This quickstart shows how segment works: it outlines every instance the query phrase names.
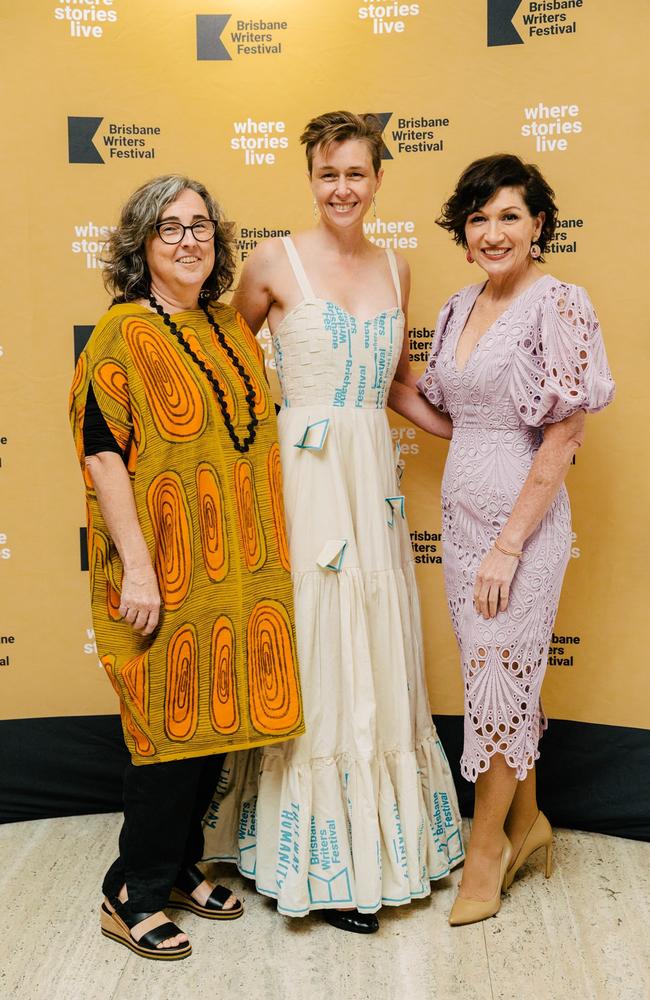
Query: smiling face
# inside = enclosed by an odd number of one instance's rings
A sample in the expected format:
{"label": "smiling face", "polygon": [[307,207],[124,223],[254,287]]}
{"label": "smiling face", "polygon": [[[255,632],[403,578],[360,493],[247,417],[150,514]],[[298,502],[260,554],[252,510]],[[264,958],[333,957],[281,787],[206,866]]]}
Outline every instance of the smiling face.
{"label": "smiling face", "polygon": [[[185,306],[196,305],[202,285],[214,267],[215,259],[214,239],[200,243],[188,228],[179,244],[165,244],[155,232],[147,241],[145,250],[147,263],[151,276],[152,291],[160,296],[167,302]],[[179,222],[186,227],[202,219],[210,219],[206,204],[198,193],[190,189],[184,189],[179,196],[162,211],[159,222],[166,220]]]}
{"label": "smiling face", "polygon": [[349,139],[336,143],[332,143],[324,149],[319,146],[314,151],[310,181],[314,197],[322,219],[326,224],[340,228],[361,225],[364,217],[371,205],[374,194],[380,187],[383,171],[375,175],[368,143],[358,139]]}
{"label": "smiling face", "polygon": [[504,187],[499,189],[493,197],[479,210],[470,214],[465,222],[465,236],[468,248],[473,258],[486,272],[489,278],[515,280],[534,264],[530,254],[531,244],[539,237],[544,220],[544,212],[534,217],[530,214],[519,188]]}

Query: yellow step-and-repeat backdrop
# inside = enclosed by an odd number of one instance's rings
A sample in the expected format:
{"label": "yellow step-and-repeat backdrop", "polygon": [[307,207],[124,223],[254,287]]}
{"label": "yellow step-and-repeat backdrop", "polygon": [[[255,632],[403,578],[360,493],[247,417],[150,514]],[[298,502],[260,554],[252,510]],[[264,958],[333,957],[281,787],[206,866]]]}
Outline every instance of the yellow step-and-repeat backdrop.
{"label": "yellow step-and-repeat backdrop", "polygon": [[[613,725],[647,726],[647,522],[649,476],[644,392],[648,379],[645,299],[648,239],[643,173],[649,152],[639,96],[647,89],[650,13],[646,0],[422,0],[418,2],[351,0],[34,0],[6,5],[1,15],[4,53],[2,263],[4,316],[0,336],[0,718],[114,713],[114,695],[98,664],[90,616],[84,548],[82,487],[67,421],[66,400],[76,355],[107,304],[97,259],[122,204],[136,185],[157,174],[182,171],[205,182],[238,225],[241,262],[261,238],[311,226],[311,199],[299,135],[309,117],[340,108],[376,113],[383,124],[386,175],[367,237],[406,254],[414,274],[409,336],[414,365],[424,367],[438,308],[452,292],[482,276],[433,222],[462,168],[475,157],[510,150],[538,164],[556,192],[562,218],[546,266],[556,277],[587,286],[599,314],[619,392],[614,407],[588,420],[587,439],[568,478],[575,520],[573,546],[544,689],[546,710],[554,717]],[[433,712],[461,713],[462,687],[441,579],[439,489],[446,447],[392,416],[392,427],[406,467],[403,482],[423,604],[428,673]]]}

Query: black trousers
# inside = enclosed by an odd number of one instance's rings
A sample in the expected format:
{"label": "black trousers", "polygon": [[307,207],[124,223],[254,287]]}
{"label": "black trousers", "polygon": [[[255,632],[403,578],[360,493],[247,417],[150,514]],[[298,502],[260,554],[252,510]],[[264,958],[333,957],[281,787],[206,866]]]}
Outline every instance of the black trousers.
{"label": "black trousers", "polygon": [[103,884],[104,894],[111,900],[117,897],[122,886],[126,884],[128,895],[127,913],[155,912],[167,906],[170,892],[179,870],[200,860],[204,849],[202,820],[213,796],[220,776],[224,754],[137,766],[128,763],[124,776],[124,820],[119,839],[119,856],[107,872]]}

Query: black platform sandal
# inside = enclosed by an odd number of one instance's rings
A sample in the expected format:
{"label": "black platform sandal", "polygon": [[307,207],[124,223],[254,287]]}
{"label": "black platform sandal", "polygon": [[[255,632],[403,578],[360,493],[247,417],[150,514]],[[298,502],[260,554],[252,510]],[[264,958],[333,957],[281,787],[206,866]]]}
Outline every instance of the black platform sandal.
{"label": "black platform sandal", "polygon": [[205,876],[196,865],[192,865],[179,871],[170,895],[169,904],[175,908],[185,910],[207,919],[222,920],[229,920],[239,918],[243,913],[243,906],[240,900],[230,908],[224,908],[227,901],[232,894],[231,890],[217,884],[213,889],[205,904],[201,904],[190,894],[205,880]]}
{"label": "black platform sandal", "polygon": [[150,913],[135,913],[126,918],[122,907],[117,901],[113,913],[103,901],[100,914],[101,933],[128,948],[141,957],[162,961],[180,960],[189,956],[193,949],[189,942],[166,948],[158,948],[157,945],[184,932],[176,925],[169,921],[147,932],[137,942],[131,934],[131,928],[154,914]]}
{"label": "black platform sandal", "polygon": [[339,929],[354,933],[365,934],[376,933],[379,929],[379,922],[377,916],[373,913],[360,913],[357,909],[348,910],[328,909],[322,911],[325,920],[331,925]]}

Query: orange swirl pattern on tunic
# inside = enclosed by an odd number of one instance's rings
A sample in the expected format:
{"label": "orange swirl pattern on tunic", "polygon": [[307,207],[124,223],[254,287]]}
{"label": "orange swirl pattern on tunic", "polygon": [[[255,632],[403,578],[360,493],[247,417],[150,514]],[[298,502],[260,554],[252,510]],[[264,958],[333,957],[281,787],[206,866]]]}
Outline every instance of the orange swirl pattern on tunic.
{"label": "orange swirl pattern on tunic", "polygon": [[290,570],[290,556],[285,524],[285,517],[281,471],[280,449],[276,441],[270,448],[267,462],[267,467],[273,519],[280,561],[284,569]]}
{"label": "orange swirl pattern on tunic", "polygon": [[189,741],[196,731],[198,723],[198,648],[196,628],[187,622],[174,632],[170,640],[167,653],[167,664],[164,721],[166,733],[172,741]]}
{"label": "orange swirl pattern on tunic", "polygon": [[177,610],[183,604],[191,585],[193,569],[192,560],[192,540],[189,507],[182,481],[176,473],[170,471],[156,476],[152,481],[147,494],[147,504],[154,530],[156,544],[155,567],[164,607],[168,610]]}
{"label": "orange swirl pattern on tunic", "polygon": [[212,725],[216,731],[226,735],[236,732],[240,725],[240,720],[234,664],[235,652],[235,635],[232,621],[223,614],[216,621],[212,631],[211,654],[211,688],[210,711]]}
{"label": "orange swirl pattern on tunic", "polygon": [[122,681],[130,696],[131,702],[136,708],[147,724],[149,720],[149,673],[148,650],[126,662],[121,671]]}
{"label": "orange swirl pattern on tunic", "polygon": [[117,677],[116,657],[109,654],[101,657],[101,661],[112,685],[118,696],[120,707],[120,715],[124,731],[132,737],[138,754],[143,757],[149,757],[155,754],[155,748],[152,742],[137,724],[131,715],[129,707],[126,702]]}
{"label": "orange swirl pattern on tunic", "polygon": [[[292,590],[281,511],[281,484],[274,414],[256,343],[228,306],[216,304],[213,315],[246,370],[251,370],[268,416],[259,420],[256,442],[244,457],[234,449],[216,396],[204,374],[169,334],[160,317],[133,303],[113,305],[92,333],[76,370],[71,403],[71,417],[80,466],[85,467],[83,428],[90,380],[103,418],[122,444],[139,522],[153,563],[163,604],[158,626],[150,637],[137,633],[119,614],[123,569],[90,478],[86,480],[89,562],[95,643],[119,698],[125,741],[136,766],[280,743],[305,731],[293,634]],[[187,310],[179,319],[182,335],[234,400],[232,409],[243,423],[247,422],[246,387],[222,348],[215,345],[211,328],[202,310]],[[261,604],[267,611],[250,630],[252,665],[248,662],[250,610]],[[251,695],[250,679],[255,676],[258,689]]]}
{"label": "orange swirl pattern on tunic", "polygon": [[[261,382],[253,367],[234,342],[232,337],[228,337],[226,330],[220,329],[226,342],[235,352],[243,369],[250,380],[254,391],[254,411],[259,419],[269,416],[270,396],[264,390]],[[222,353],[223,361],[228,365],[231,378],[236,379],[244,387],[243,379],[237,370],[234,364],[221,346],[215,332],[212,330],[212,340],[216,348]],[[249,329],[248,334],[253,337]],[[240,328],[243,328],[240,322]]]}
{"label": "orange swirl pattern on tunic", "polygon": [[198,381],[180,357],[177,351],[159,330],[148,321],[137,318],[124,320],[123,334],[143,383],[152,416],[160,435],[168,441],[192,441],[202,434],[206,426],[207,414],[203,393]]}
{"label": "orange swirl pattern on tunic", "polygon": [[247,633],[247,654],[251,719],[256,729],[263,733],[283,733],[293,728],[299,720],[301,709],[296,676],[292,668],[295,652],[290,620],[285,606],[278,601],[267,599],[256,604],[249,618]]}
{"label": "orange swirl pattern on tunic", "polygon": [[235,463],[234,472],[235,496],[241,536],[245,559],[248,569],[252,572],[259,570],[265,563],[267,556],[267,548],[255,486],[254,472],[251,463],[247,459],[241,458]]}
{"label": "orange swirl pattern on tunic", "polygon": [[229,570],[229,548],[226,527],[223,491],[216,471],[212,465],[204,462],[197,467],[196,479],[202,553],[206,571],[211,580],[218,583],[225,579]]}

